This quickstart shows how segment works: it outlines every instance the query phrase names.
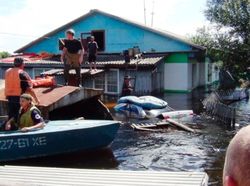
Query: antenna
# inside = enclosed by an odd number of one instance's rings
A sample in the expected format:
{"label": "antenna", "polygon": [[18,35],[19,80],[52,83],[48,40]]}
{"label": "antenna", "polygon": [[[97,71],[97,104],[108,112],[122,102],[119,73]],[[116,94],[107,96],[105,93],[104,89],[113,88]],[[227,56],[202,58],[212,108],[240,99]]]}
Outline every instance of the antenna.
{"label": "antenna", "polygon": [[151,27],[153,27],[153,23],[154,15],[154,7],[155,1],[153,0],[152,3],[152,10],[151,17],[152,15],[151,20]]}
{"label": "antenna", "polygon": [[144,0],[144,23],[146,27],[146,0]]}

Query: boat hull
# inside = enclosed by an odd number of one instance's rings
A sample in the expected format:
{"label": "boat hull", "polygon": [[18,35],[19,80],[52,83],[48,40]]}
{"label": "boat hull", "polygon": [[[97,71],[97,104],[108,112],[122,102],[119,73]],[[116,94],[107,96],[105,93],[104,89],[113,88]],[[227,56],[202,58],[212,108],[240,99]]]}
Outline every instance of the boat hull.
{"label": "boat hull", "polygon": [[[113,141],[120,125],[119,122],[109,121],[59,121],[50,123],[43,129],[35,131],[24,133],[19,131],[6,133],[0,133],[0,161],[6,161],[15,160],[45,156],[88,150],[94,150],[106,147]],[[88,122],[90,123],[92,122],[96,123],[88,126]]]}

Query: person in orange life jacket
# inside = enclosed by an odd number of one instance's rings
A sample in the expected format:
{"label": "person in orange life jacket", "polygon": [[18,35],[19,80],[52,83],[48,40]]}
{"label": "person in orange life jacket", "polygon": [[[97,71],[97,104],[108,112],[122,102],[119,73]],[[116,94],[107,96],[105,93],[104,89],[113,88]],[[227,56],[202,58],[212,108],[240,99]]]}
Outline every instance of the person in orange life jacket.
{"label": "person in orange life jacket", "polygon": [[61,56],[61,60],[64,64],[64,73],[65,85],[68,85],[69,77],[69,71],[70,69],[74,69],[76,73],[77,79],[77,83],[80,87],[81,85],[81,65],[83,61],[84,50],[82,46],[80,41],[74,38],[75,32],[73,29],[68,29],[66,32],[67,41],[66,39],[64,42],[64,48],[63,48]]}
{"label": "person in orange life jacket", "polygon": [[17,122],[18,117],[18,113],[20,108],[19,99],[20,101],[20,95],[24,93],[28,93],[32,95],[34,98],[37,104],[39,104],[39,100],[36,95],[32,87],[31,80],[31,79],[27,72],[24,71],[24,62],[23,58],[15,58],[14,61],[14,67],[9,69],[5,72],[5,97],[7,98],[8,102],[8,119],[14,118]]}
{"label": "person in orange life jacket", "polygon": [[5,126],[5,130],[10,130],[12,127],[12,125],[17,125],[15,126],[23,132],[26,132],[35,129],[39,129],[44,127],[45,126],[44,121],[38,108],[35,107],[32,102],[33,99],[31,95],[29,94],[23,94],[20,96],[20,100],[21,110],[20,108],[18,119],[16,123],[14,118],[12,118],[7,122]]}

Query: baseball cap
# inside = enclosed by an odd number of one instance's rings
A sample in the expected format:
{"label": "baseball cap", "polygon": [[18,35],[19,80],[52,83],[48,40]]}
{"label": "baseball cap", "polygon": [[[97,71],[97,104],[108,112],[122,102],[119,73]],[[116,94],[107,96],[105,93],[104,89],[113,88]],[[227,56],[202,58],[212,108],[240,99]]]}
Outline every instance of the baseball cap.
{"label": "baseball cap", "polygon": [[70,29],[66,30],[66,33],[71,33],[69,34],[75,35],[75,31],[73,29]]}

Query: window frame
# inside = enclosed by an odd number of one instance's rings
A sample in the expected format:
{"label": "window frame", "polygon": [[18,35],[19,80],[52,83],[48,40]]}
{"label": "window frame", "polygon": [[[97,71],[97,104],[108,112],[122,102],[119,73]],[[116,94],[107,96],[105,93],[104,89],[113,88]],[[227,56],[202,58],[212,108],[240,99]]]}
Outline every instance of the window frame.
{"label": "window frame", "polygon": [[116,78],[117,82],[117,85],[116,83],[117,89],[117,91],[116,92],[112,92],[108,91],[108,73],[105,73],[105,93],[115,95],[119,94],[120,87],[119,74],[120,74],[119,69],[109,69],[109,71],[107,72],[113,71],[114,73],[114,71],[118,73],[116,73],[117,75],[117,80]]}
{"label": "window frame", "polygon": [[[103,34],[103,49],[101,50],[98,49],[98,52],[104,52],[106,48],[106,39],[105,30],[92,30],[91,33],[92,36],[94,36],[94,33],[97,32],[102,32]],[[99,45],[97,41],[98,46],[99,48]]]}

